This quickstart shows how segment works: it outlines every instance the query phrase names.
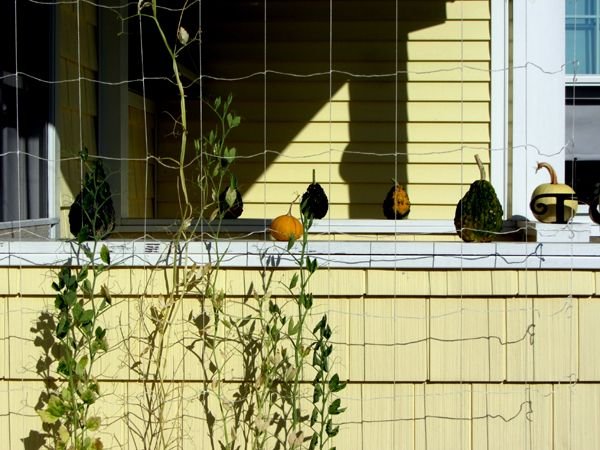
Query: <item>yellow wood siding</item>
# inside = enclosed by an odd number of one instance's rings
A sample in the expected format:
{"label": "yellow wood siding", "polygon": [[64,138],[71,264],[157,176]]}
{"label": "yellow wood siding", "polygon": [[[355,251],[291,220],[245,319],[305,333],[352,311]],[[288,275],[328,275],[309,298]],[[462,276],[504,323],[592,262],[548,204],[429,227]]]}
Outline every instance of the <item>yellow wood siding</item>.
{"label": "yellow wood siding", "polygon": [[[334,442],[340,449],[446,449],[568,448],[593,449],[600,445],[594,429],[600,409],[600,363],[597,354],[600,278],[594,271],[572,270],[428,270],[320,269],[310,287],[316,298],[311,323],[327,312],[334,331],[336,371],[351,383],[342,395],[348,410],[342,417],[342,430]],[[38,358],[44,355],[43,342],[35,339],[44,311],[52,310],[53,292],[51,285],[57,269],[41,267],[1,268],[0,274],[0,429],[7,449],[23,448],[22,439],[34,439],[42,424],[33,409],[44,390],[41,375],[36,372]],[[113,306],[105,318],[111,349],[96,367],[102,394],[96,409],[108,420],[102,434],[105,447],[138,448],[131,432],[138,420],[144,390],[130,364],[131,356],[142,349],[135,339],[143,329],[145,311],[166,292],[164,269],[138,268],[114,268],[101,279],[113,293]],[[184,409],[183,435],[174,439],[185,449],[208,448],[205,414],[197,399],[203,388],[197,358],[182,346],[191,343],[197,331],[187,317],[198,313],[198,300],[192,296],[184,298],[175,323],[173,342],[184,344],[172,346],[164,360],[166,371],[177,383],[173,385]],[[243,296],[262,279],[255,269],[223,269],[218,286],[228,291],[227,313],[244,314]],[[294,270],[275,270],[274,298],[283,306],[286,300],[286,288]],[[232,359],[223,374],[233,390],[241,375],[238,357]],[[175,406],[167,414],[179,417]]]}
{"label": "yellow wood siding", "polygon": [[[283,213],[296,194],[301,194],[312,179],[313,167],[331,202],[329,218],[383,218],[381,204],[393,178],[406,185],[413,205],[410,219],[452,219],[456,203],[478,174],[472,157],[477,151],[489,165],[490,127],[490,14],[488,1],[427,1],[401,0],[332,2],[319,0],[299,1],[275,1],[268,3],[266,25],[262,3],[231,2],[225,11],[214,5],[203,10],[202,48],[203,56],[203,93],[206,98],[233,93],[235,110],[242,116],[242,126],[231,135],[230,145],[236,146],[240,157],[233,166],[245,204],[243,217],[271,217]],[[175,171],[160,167],[157,174],[157,216],[172,217],[178,213]],[[174,125],[163,119],[159,136],[159,154],[167,158],[177,156],[178,142],[170,134]],[[191,137],[200,136],[198,104],[193,102],[188,111]],[[204,134],[212,127],[208,108],[203,108]],[[188,178],[192,186],[195,175],[191,169]]]}

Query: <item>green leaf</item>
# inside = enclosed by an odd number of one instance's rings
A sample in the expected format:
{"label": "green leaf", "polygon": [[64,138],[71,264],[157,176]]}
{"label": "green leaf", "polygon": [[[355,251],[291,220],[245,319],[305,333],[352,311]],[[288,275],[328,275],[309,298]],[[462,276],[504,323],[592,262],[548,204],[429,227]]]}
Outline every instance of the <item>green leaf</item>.
{"label": "green leaf", "polygon": [[310,425],[311,427],[314,426],[318,419],[319,413],[318,408],[316,407],[314,407],[311,414],[310,419]]}
{"label": "green leaf", "polygon": [[103,327],[98,326],[95,330],[95,335],[96,339],[103,339],[106,335],[106,329],[101,328]]}
{"label": "green leaf", "polygon": [[55,303],[54,301],[55,308],[59,310],[63,310],[66,306],[66,304],[64,300],[64,296],[61,294],[57,294],[55,298]]}
{"label": "green leaf", "polygon": [[97,396],[95,392],[91,389],[86,389],[80,396],[81,399],[84,403],[89,405],[94,403],[96,399]]}
{"label": "green leaf", "polygon": [[86,428],[90,431],[96,431],[99,429],[101,422],[101,418],[97,416],[89,417],[86,421]]}
{"label": "green leaf", "polygon": [[301,304],[304,308],[309,309],[312,307],[313,303],[313,297],[312,293],[305,293],[301,294],[299,299]]}
{"label": "green leaf", "polygon": [[309,272],[309,273],[313,274],[317,270],[318,266],[318,263],[316,258],[315,258],[311,260],[308,256],[306,259],[306,267]]}
{"label": "green leaf", "polygon": [[100,293],[102,297],[108,305],[112,305],[112,297],[108,288],[104,283],[101,287]]}
{"label": "green leaf", "polygon": [[[315,432],[312,436],[309,446],[309,450],[314,450],[317,448],[318,442],[318,434],[316,433]],[[312,422],[312,417],[311,420]]]}
{"label": "green leaf", "polygon": [[318,403],[320,399],[323,394],[323,388],[321,384],[316,384],[315,386],[314,384],[313,397],[313,402],[314,404]]}
{"label": "green leaf", "polygon": [[[57,431],[60,443],[67,443],[70,438],[70,434],[68,430],[64,424],[61,424],[58,430]],[[57,450],[60,448],[62,447],[57,447]]]}
{"label": "green leaf", "polygon": [[108,247],[104,244],[101,249],[100,253],[100,257],[103,262],[108,265],[110,264],[110,253]]}
{"label": "green leaf", "polygon": [[315,334],[325,326],[327,322],[327,318],[326,315],[323,315],[323,317],[321,319],[314,328],[313,330],[313,334]]}
{"label": "green leaf", "polygon": [[76,291],[78,285],[77,278],[74,276],[69,275],[69,277],[65,280],[65,284],[68,290],[71,290]]}
{"label": "green leaf", "polygon": [[329,381],[329,387],[330,391],[334,393],[342,390],[346,387],[347,383],[347,382],[341,382],[339,376],[336,372]]}
{"label": "green leaf", "polygon": [[75,369],[75,373],[80,377],[84,377],[83,376],[85,372],[85,369],[87,365],[89,360],[87,356],[85,354],[78,362]]}
{"label": "green leaf", "polygon": [[59,286],[56,282],[52,282],[52,287],[55,291],[59,291],[61,290],[61,286],[60,288]]}
{"label": "green leaf", "polygon": [[66,361],[61,360],[58,365],[57,368],[57,372],[62,375],[68,378],[71,374],[70,366],[68,365]]}
{"label": "green leaf", "polygon": [[91,283],[89,279],[84,279],[81,285],[81,289],[85,296],[90,297],[93,295],[92,291],[92,287]]}
{"label": "green leaf", "polygon": [[88,277],[88,267],[86,266],[84,266],[78,274],[77,277],[77,281],[80,282]]}
{"label": "green leaf", "polygon": [[337,435],[339,431],[339,426],[336,426],[334,427],[331,419],[327,421],[326,428],[326,432],[329,437],[333,437]]}
{"label": "green leaf", "polygon": [[272,301],[269,301],[269,313],[272,314],[280,314],[280,309],[278,305]]}
{"label": "green leaf", "polygon": [[70,330],[71,324],[70,320],[69,320],[68,316],[64,315],[62,315],[57,326],[56,330],[56,334],[59,339],[64,339]]}
{"label": "green leaf", "polygon": [[84,326],[91,324],[94,318],[94,311],[90,309],[89,310],[85,310],[81,315],[80,319],[80,323],[83,327]]}
{"label": "green leaf", "polygon": [[329,405],[328,412],[331,415],[337,415],[345,411],[347,409],[345,408],[341,408],[341,399],[337,398],[339,399],[336,399]]}
{"label": "green leaf", "polygon": [[52,424],[56,423],[59,419],[59,417],[57,417],[45,410],[36,410],[37,413],[40,417],[43,423]]}
{"label": "green leaf", "polygon": [[294,324],[294,322],[293,318],[290,318],[290,320],[288,324],[288,334],[289,336],[293,336],[297,334],[300,330],[300,322]]}
{"label": "green leaf", "polygon": [[72,290],[68,290],[63,296],[64,302],[65,302],[67,306],[71,307],[76,304],[77,300],[77,295],[76,291]]}
{"label": "green leaf", "polygon": [[294,273],[290,282],[289,287],[290,290],[294,289],[295,285],[296,286],[299,279],[299,277],[298,273]]}
{"label": "green leaf", "polygon": [[65,412],[65,407],[62,399],[55,395],[51,395],[49,399],[47,404],[46,411],[53,416],[58,418],[62,417]]}
{"label": "green leaf", "polygon": [[225,197],[226,202],[229,207],[232,207],[235,203],[237,199],[237,193],[235,189],[230,186],[227,190]]}
{"label": "green leaf", "polygon": [[79,324],[81,320],[81,317],[84,311],[82,305],[79,303],[75,303],[75,304],[72,309],[73,321],[74,319],[75,324]]}
{"label": "green leaf", "polygon": [[294,245],[296,241],[296,239],[294,235],[292,233],[289,237],[287,245],[287,249],[289,252]]}

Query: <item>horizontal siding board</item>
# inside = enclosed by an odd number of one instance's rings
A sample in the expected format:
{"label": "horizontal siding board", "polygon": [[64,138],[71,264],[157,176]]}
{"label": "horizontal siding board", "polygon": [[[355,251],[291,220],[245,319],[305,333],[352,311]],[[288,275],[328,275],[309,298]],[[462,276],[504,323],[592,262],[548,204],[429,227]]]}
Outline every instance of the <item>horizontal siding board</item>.
{"label": "horizontal siding board", "polygon": [[[371,164],[373,170],[366,173],[363,165],[356,163],[344,165],[343,175],[332,171],[328,182],[333,183],[388,183],[392,177],[396,177],[399,183],[430,184],[453,184],[470,183],[480,177],[477,168],[471,165],[462,167],[458,165],[428,164],[412,164],[404,167],[400,166],[396,168],[390,164]],[[299,163],[276,163],[271,165],[265,177],[269,183],[289,183],[289,179],[311,180],[313,164]],[[263,164],[246,164],[238,163],[236,170],[239,186],[249,186],[254,179],[250,177],[259,171]],[[273,185],[273,189],[278,189],[282,186]],[[267,192],[272,188],[268,185]],[[292,186],[296,183],[290,183]]]}
{"label": "horizontal siding board", "polygon": [[[307,113],[315,111],[310,118],[311,122],[331,123],[388,122],[445,122],[454,121],[457,116],[462,116],[465,122],[489,122],[489,104],[485,102],[445,102],[441,101],[431,102],[394,103],[393,101],[383,102],[362,102],[359,107],[354,107],[350,101],[336,100],[326,104],[318,110],[314,110],[315,104],[308,102],[291,102],[271,103],[266,106],[261,102],[236,103],[236,111],[242,118],[244,126],[249,123],[263,123],[266,111],[268,122],[292,122],[305,121]],[[212,129],[210,123],[204,124]]]}
{"label": "horizontal siding board", "polygon": [[[263,89],[263,83],[256,85],[249,84],[235,91],[237,101],[263,101],[267,97],[265,107],[268,114],[270,102],[293,101],[318,101],[313,113],[325,105],[334,93],[337,100],[346,100],[350,97],[338,96],[337,91],[350,80],[352,88],[352,99],[359,106],[360,102],[367,101],[394,101],[393,93],[397,91],[398,101],[452,101],[457,102],[490,101],[489,83],[481,79],[460,81],[461,72],[459,65],[455,65],[443,71],[449,74],[447,78],[440,80],[432,73],[430,80],[428,74],[422,74],[423,80],[411,81],[402,84],[400,89],[395,89],[393,74],[386,77],[370,78],[366,72],[353,76],[344,76],[344,80],[339,84],[334,85],[338,88],[330,92],[327,84],[294,83],[274,85],[268,82],[266,95]],[[212,91],[217,95],[225,96],[232,90],[231,82],[218,84]],[[309,64],[304,64],[301,73],[309,74],[313,73]],[[247,71],[240,72],[245,76],[253,72]],[[377,68],[372,66],[374,72],[382,73]],[[195,121],[190,121],[192,127]],[[262,67],[257,70],[262,72]]]}
{"label": "horizontal siding board", "polygon": [[[336,70],[356,72],[360,73],[360,67],[369,68],[371,62],[388,62],[390,69],[394,70],[399,47],[410,61],[489,61],[489,45],[487,41],[461,41],[459,33],[453,41],[409,41],[406,45],[396,44],[388,41],[372,42],[334,42],[331,47],[326,43],[315,45],[310,42],[267,42],[267,56],[266,67],[270,70],[281,70],[278,63],[300,63],[306,61],[317,63],[321,62],[330,68],[330,50],[336,56],[331,66]],[[265,53],[263,46],[250,42],[238,42],[230,44],[223,43],[211,46],[204,56],[210,60],[217,58],[224,60],[253,61],[259,60]]]}
{"label": "horizontal siding board", "polygon": [[[450,21],[432,25],[431,22],[415,20],[407,21],[405,16],[401,15],[398,22],[389,19],[374,21],[343,21],[338,19],[334,10],[332,28],[332,34],[335,42],[351,42],[357,40],[357,26],[360,30],[360,41],[380,41],[384,39],[393,39],[397,30],[401,43],[410,40],[455,40],[461,36],[465,41],[474,40],[487,40],[490,36],[490,25],[488,20]],[[327,16],[322,16],[320,22],[316,16],[312,21],[284,20],[269,23],[267,31],[267,47],[272,42],[281,42],[302,40],[309,42],[319,42],[329,40],[330,24]],[[246,38],[251,41],[263,40],[265,31],[263,21],[244,22]],[[237,39],[240,22],[231,22],[225,24],[221,30],[223,34],[222,40]]]}
{"label": "horizontal siding board", "polygon": [[[411,184],[406,187],[412,205],[450,205],[454,206],[464,193],[465,188],[460,185],[442,184],[438,185],[420,184]],[[294,199],[294,193],[303,193],[311,181],[307,181],[303,183],[270,183],[267,193],[270,202],[274,204],[286,205]],[[383,184],[357,184],[357,193],[352,196],[353,203],[360,204],[368,204],[374,201],[381,203],[392,186],[391,182]],[[341,184],[331,184],[327,182],[320,182],[330,204],[346,204],[349,200],[348,186]],[[263,196],[264,192],[260,189],[245,191],[246,186],[242,183],[238,185],[245,205],[255,204],[260,207],[263,202]],[[177,187],[169,183],[157,186],[165,193],[170,192],[177,196]],[[191,201],[196,205],[200,200],[198,191],[194,191],[194,195],[190,195]],[[395,172],[391,171],[389,175],[393,178]],[[402,177],[394,177],[401,181]],[[297,212],[297,207],[293,210]]]}
{"label": "horizontal siding board", "polygon": [[[425,142],[438,143],[442,142],[467,143],[486,142],[489,137],[489,123],[483,121],[479,123],[467,123],[461,124],[453,122],[433,123],[398,123],[396,133],[393,121],[391,124],[355,122],[350,124],[336,123],[311,123],[307,125],[300,123],[270,123],[266,129],[266,136],[267,142],[306,142],[310,143],[319,142],[343,143],[354,142],[405,142]],[[254,136],[258,142],[262,141],[264,126],[256,123],[246,123],[244,131],[249,136]]]}
{"label": "horizontal siding board", "polygon": [[[415,205],[411,207],[410,217],[416,219],[446,220],[454,216],[455,206],[436,205]],[[265,206],[264,201],[259,203],[245,204],[242,218],[273,218],[286,213],[289,207],[289,202],[285,204],[272,204],[270,203]],[[357,204],[352,206],[352,214],[354,218],[384,219],[379,201],[377,204]],[[173,201],[159,201],[157,205],[158,218],[167,219],[171,219],[178,216],[181,212],[178,202]],[[350,217],[350,208],[348,204],[342,204],[340,205],[330,205],[329,211],[327,217],[335,218]],[[372,239],[372,236],[366,236],[361,239]],[[289,199],[293,199],[296,195],[292,195]]]}
{"label": "horizontal siding board", "polygon": [[[490,19],[489,3],[487,0],[466,0],[449,2],[416,0],[402,0],[399,4],[399,19],[404,20],[442,19],[455,20]],[[366,3],[361,0],[336,0],[332,3],[335,20],[344,20],[348,19],[356,21],[371,20],[387,20],[396,13],[395,1],[383,0],[373,0]],[[308,20],[315,18],[322,20],[329,17],[331,9],[329,2],[320,0],[291,0],[289,1],[272,1],[269,5],[268,13],[270,17],[279,21]],[[261,18],[264,13],[263,5],[257,2],[242,2],[227,3],[227,9],[235,20],[242,20],[249,17]]]}

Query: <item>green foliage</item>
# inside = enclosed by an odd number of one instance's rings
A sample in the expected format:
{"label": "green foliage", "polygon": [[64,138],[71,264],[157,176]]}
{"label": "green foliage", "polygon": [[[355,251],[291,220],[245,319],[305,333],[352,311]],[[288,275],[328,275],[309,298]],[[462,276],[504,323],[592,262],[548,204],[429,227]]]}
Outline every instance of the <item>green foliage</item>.
{"label": "green foliage", "polygon": [[217,120],[216,126],[201,140],[196,140],[194,144],[197,156],[199,176],[196,180],[202,196],[200,215],[208,217],[210,221],[219,218],[237,218],[243,212],[243,202],[237,186],[237,181],[231,170],[231,166],[235,161],[237,154],[236,148],[227,145],[227,140],[231,132],[241,124],[241,118],[230,109],[234,97],[230,94],[225,100],[218,96],[213,102],[205,102],[214,114]]}
{"label": "green foliage", "polygon": [[324,449],[330,439],[338,434],[339,428],[333,421],[333,417],[343,413],[346,408],[341,407],[341,399],[332,396],[346,388],[346,382],[342,382],[337,373],[330,374],[331,364],[330,358],[334,349],[331,341],[332,331],[328,322],[327,316],[323,315],[321,319],[312,331],[315,338],[312,348],[313,354],[312,365],[316,372],[313,382],[313,408],[310,418],[310,425],[313,431],[308,450]]}
{"label": "green foliage", "polygon": [[56,450],[96,450],[104,448],[99,438],[94,438],[91,434],[99,429],[101,422],[100,417],[91,415],[91,408],[100,396],[99,386],[93,374],[93,367],[98,358],[108,350],[106,331],[99,323],[99,319],[112,303],[107,287],[103,285],[99,292],[95,294],[97,277],[106,269],[110,259],[109,249],[104,244],[99,252],[102,263],[96,263],[93,257],[94,252],[82,243],[84,254],[92,256],[91,261],[77,270],[69,264],[63,266],[51,286],[55,292],[54,311],[56,326],[55,330],[54,353],[58,355],[55,370],[61,381],[57,387],[53,389],[45,406],[37,411],[43,423],[53,425],[55,446]]}

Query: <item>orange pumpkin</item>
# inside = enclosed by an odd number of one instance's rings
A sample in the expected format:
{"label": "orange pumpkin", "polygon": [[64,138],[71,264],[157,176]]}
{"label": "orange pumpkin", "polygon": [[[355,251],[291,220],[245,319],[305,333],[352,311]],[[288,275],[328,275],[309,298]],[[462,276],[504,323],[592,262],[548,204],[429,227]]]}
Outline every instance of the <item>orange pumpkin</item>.
{"label": "orange pumpkin", "polygon": [[296,239],[299,239],[303,234],[303,225],[297,218],[291,215],[291,209],[294,202],[291,203],[287,214],[279,216],[272,220],[270,228],[270,233],[273,238],[278,241],[288,241],[292,236]]}

